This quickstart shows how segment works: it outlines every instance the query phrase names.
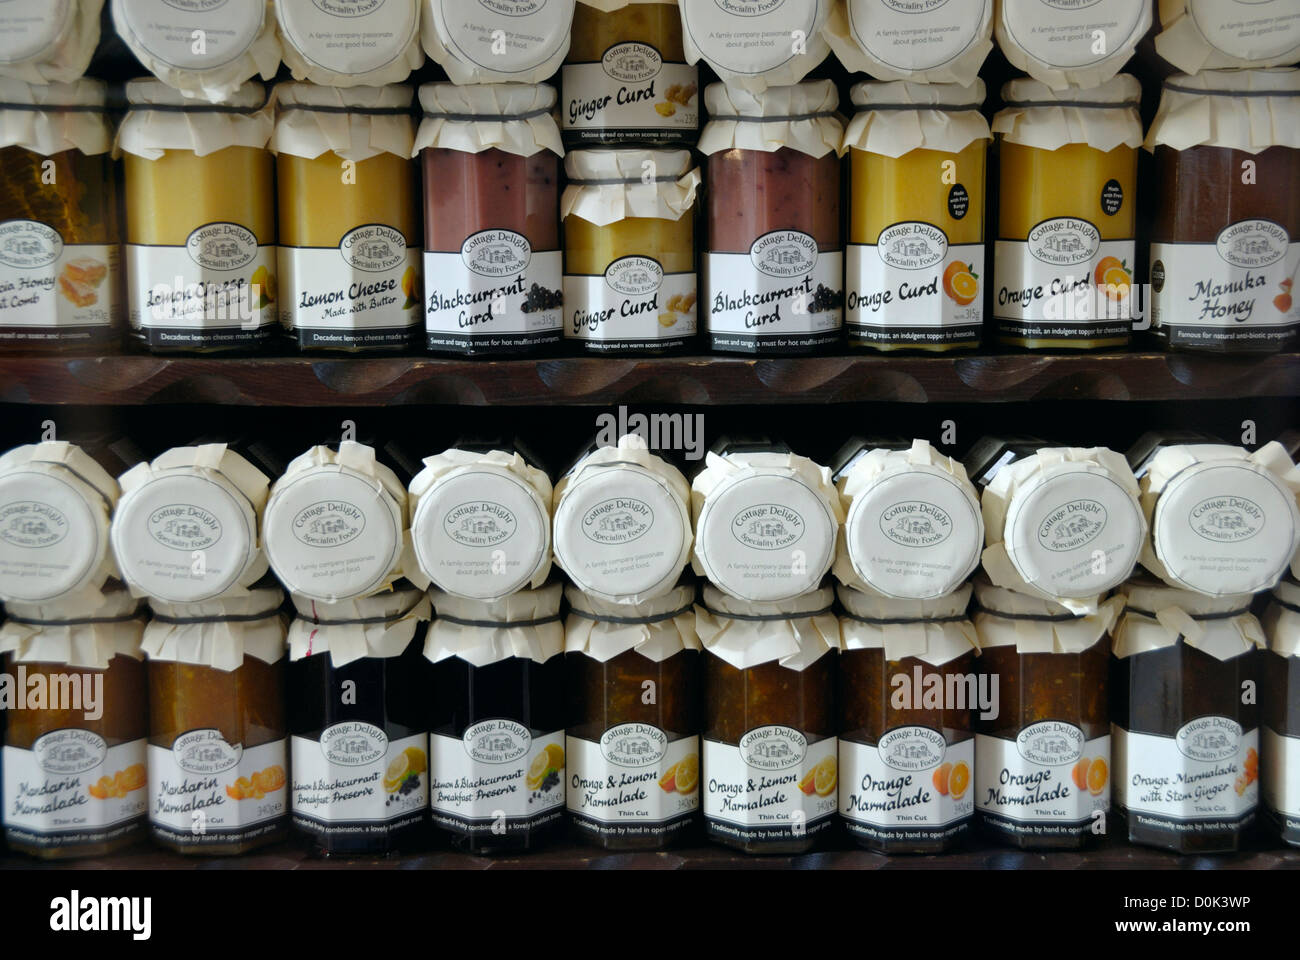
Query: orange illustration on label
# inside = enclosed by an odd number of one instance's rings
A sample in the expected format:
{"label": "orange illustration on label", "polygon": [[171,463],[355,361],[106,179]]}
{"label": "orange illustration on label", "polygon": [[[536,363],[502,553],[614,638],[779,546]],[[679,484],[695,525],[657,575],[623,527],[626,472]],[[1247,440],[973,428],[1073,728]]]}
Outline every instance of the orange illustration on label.
{"label": "orange illustration on label", "polygon": [[115,773],[113,777],[103,776],[95,783],[88,787],[88,791],[92,797],[102,800],[113,798],[123,798],[130,792],[147,786],[147,772],[144,764],[135,764]]}
{"label": "orange illustration on label", "polygon": [[979,284],[978,275],[974,273],[973,265],[955,261],[945,269],[942,280],[944,293],[959,306],[966,306],[975,300],[979,292]]}
{"label": "orange illustration on label", "polygon": [[284,769],[278,765],[273,765],[255,773],[250,777],[241,777],[232,785],[226,786],[226,793],[234,800],[259,799],[285,786],[286,778]]}

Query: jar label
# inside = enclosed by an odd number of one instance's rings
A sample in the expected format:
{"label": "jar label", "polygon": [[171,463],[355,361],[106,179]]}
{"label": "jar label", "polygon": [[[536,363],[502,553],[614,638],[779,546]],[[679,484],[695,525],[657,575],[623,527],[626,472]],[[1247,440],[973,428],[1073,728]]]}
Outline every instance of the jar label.
{"label": "jar label", "polygon": [[638,723],[623,723],[607,729],[598,742],[567,736],[569,770],[565,780],[567,808],[581,829],[608,838],[645,837],[665,839],[681,830],[699,808],[700,788],[699,737],[689,735],[672,741],[659,727]]}
{"label": "jar label", "polygon": [[[1140,38],[1138,31],[1145,21],[1147,3],[1129,0],[1003,0],[1001,7],[1002,26],[1008,39],[1035,60],[1055,68],[1076,68],[1102,64],[1112,57],[1125,61]],[[1098,42],[1098,32],[1102,35],[1103,43]]]}
{"label": "jar label", "polygon": [[1295,303],[1293,287],[1300,272],[1300,245],[1292,245],[1284,227],[1267,220],[1248,220],[1235,223],[1221,231],[1215,243],[1153,243],[1151,247],[1152,277],[1152,323],[1176,345],[1229,349],[1280,350],[1300,333],[1300,304]]}
{"label": "jar label", "polygon": [[1043,221],[1031,228],[1027,241],[997,240],[995,249],[993,310],[999,336],[1016,339],[1039,338],[1067,340],[1129,337],[1131,330],[1135,244],[1132,240],[1102,240],[1097,227],[1085,220],[1062,216]]}
{"label": "jar label", "polygon": [[704,812],[709,835],[732,840],[771,841],[813,836],[832,826],[837,805],[838,769],[836,737],[829,737],[810,743],[803,733],[790,727],[771,725],[749,730],[736,745],[705,739],[704,744]]}
{"label": "jar label", "polygon": [[1300,842],[1300,738],[1279,734],[1265,725],[1262,729],[1260,768],[1263,772],[1263,799],[1266,807],[1277,820],[1288,842],[1294,844]]}
{"label": "jar label", "polygon": [[901,72],[923,71],[949,65],[964,54],[981,39],[980,27],[989,14],[993,0],[849,0],[847,10],[850,32],[859,45],[874,59]]}
{"label": "jar label", "polygon": [[419,0],[309,0],[309,2],[277,3],[276,8],[285,42],[292,45],[305,60],[318,67],[340,74],[364,74],[379,70],[403,56],[419,32]]}
{"label": "jar label", "polygon": [[139,739],[110,747],[98,733],[79,729],[60,729],[40,736],[28,750],[6,745],[3,749],[3,823],[11,839],[42,848],[106,842],[134,830],[147,813],[146,739]]}
{"label": "jar label", "polygon": [[61,343],[106,340],[112,335],[111,326],[120,323],[124,315],[118,249],[115,245],[65,244],[58,230],[44,223],[28,220],[11,220],[0,224],[0,343]]}
{"label": "jar label", "polygon": [[1290,0],[1190,0],[1186,11],[1199,32],[1211,46],[1232,57],[1252,61],[1275,60],[1283,57],[1288,62],[1300,53],[1300,14]]}
{"label": "jar label", "polygon": [[1064,721],[1042,721],[1022,728],[1013,740],[979,734],[975,737],[975,805],[985,822],[997,830],[1018,836],[1043,838],[1081,835],[1092,831],[1093,824],[1110,808],[1111,737],[1107,735],[1086,742],[1081,728]]}
{"label": "jar label", "polygon": [[529,73],[556,57],[567,44],[573,17],[574,0],[429,0],[439,40],[460,60],[497,74],[520,75]]}
{"label": "jar label", "polygon": [[376,829],[396,830],[423,820],[429,797],[427,736],[420,734],[389,741],[383,730],[366,722],[348,721],[328,726],[318,737],[291,737],[291,808],[295,825],[316,836],[355,834],[359,826],[371,837]]}
{"label": "jar label", "polygon": [[926,727],[898,727],[885,734],[875,746],[840,739],[840,765],[843,773],[839,787],[839,809],[850,832],[870,839],[936,841],[947,839],[963,830],[975,810],[972,774],[974,767],[974,739],[948,745],[942,733]]}
{"label": "jar label", "polygon": [[649,44],[629,41],[611,46],[599,63],[571,63],[564,66],[562,72],[562,130],[573,140],[606,143],[613,141],[665,140],[694,138],[699,125],[698,68],[682,63],[665,63],[659,51]]}
{"label": "jar label", "polygon": [[12,64],[48,59],[52,52],[51,48],[67,30],[73,15],[73,0],[55,0],[39,4],[11,4],[7,10],[0,10],[0,63]]}
{"label": "jar label", "polygon": [[1244,731],[1239,723],[1227,717],[1208,716],[1189,721],[1171,737],[1131,732],[1113,725],[1115,760],[1115,802],[1145,827],[1180,835],[1238,830],[1253,817],[1259,798],[1259,730]]}
{"label": "jar label", "polygon": [[0,597],[11,600],[36,601],[56,598],[81,586],[94,572],[105,551],[102,504],[88,502],[85,494],[63,479],[48,472],[22,471],[3,475],[0,479]]}
{"label": "jar label", "polygon": [[794,59],[799,48],[794,39],[796,33],[801,33],[810,45],[817,34],[819,15],[825,13],[823,0],[708,0],[681,4],[683,27],[690,40],[708,62],[732,73],[753,76],[773,70]]}
{"label": "jar label", "polygon": [[611,263],[602,276],[566,275],[564,279],[565,338],[582,342],[587,350],[612,353],[686,345],[696,333],[696,309],[697,287],[695,273],[665,273],[657,259],[641,256],[621,257]]}
{"label": "jar label", "polygon": [[982,244],[949,245],[944,231],[928,223],[899,223],[881,232],[877,244],[849,244],[847,251],[847,277],[846,322],[850,343],[861,345],[925,345],[980,342],[983,317],[984,248]]}
{"label": "jar label", "polygon": [[435,824],[462,835],[502,835],[539,828],[562,817],[566,760],[563,731],[533,733],[527,726],[511,719],[488,719],[469,725],[460,738],[435,733],[432,738],[432,782],[430,800]]}
{"label": "jar label", "polygon": [[843,321],[844,292],[842,251],[819,251],[815,238],[798,231],[780,230],[758,237],[748,254],[706,253],[704,259],[708,309],[706,324],[713,349],[734,352],[760,353],[769,350],[805,349],[838,342]]}
{"label": "jar label", "polygon": [[280,248],[278,258],[282,291],[279,320],[287,330],[295,331],[300,347],[388,346],[408,343],[422,316],[419,249],[408,247],[402,233],[384,225],[366,224],[346,233],[337,249]]}
{"label": "jar label", "polygon": [[262,0],[162,0],[119,0],[114,5],[115,22],[120,30],[130,35],[149,57],[167,66],[183,70],[211,70],[232,62],[244,55],[262,33],[267,7]]}
{"label": "jar label", "polygon": [[560,342],[563,322],[562,255],[559,251],[534,251],[526,238],[511,230],[494,229],[477,232],[465,240],[460,253],[424,252],[426,326],[430,350],[463,353],[515,352]]}
{"label": "jar label", "polygon": [[248,841],[280,829],[288,811],[288,793],[286,773],[287,741],[283,739],[246,749],[239,744],[228,744],[216,729],[196,729],[177,737],[171,748],[148,745],[149,819],[155,834],[176,845],[198,847]]}
{"label": "jar label", "polygon": [[126,246],[127,279],[131,326],[141,332],[151,346],[185,349],[252,347],[269,339],[275,328],[277,288],[276,277],[276,246],[260,244],[251,230],[234,223],[208,223],[192,231],[184,246],[153,246],[130,244]]}

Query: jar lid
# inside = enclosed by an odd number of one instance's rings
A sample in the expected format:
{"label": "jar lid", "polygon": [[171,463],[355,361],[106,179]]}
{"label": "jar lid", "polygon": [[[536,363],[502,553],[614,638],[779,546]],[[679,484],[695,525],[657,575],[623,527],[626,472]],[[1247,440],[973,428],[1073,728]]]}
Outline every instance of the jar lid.
{"label": "jar lid", "polygon": [[561,201],[561,219],[573,214],[601,227],[630,217],[653,218],[676,221],[693,208],[701,177],[698,169],[691,169],[691,152],[686,150],[609,149],[572,151],[565,156],[565,166],[568,182]]}
{"label": "jar lid", "polygon": [[564,650],[564,631],[560,608],[563,595],[563,585],[556,580],[537,590],[524,590],[496,600],[486,601],[457,597],[435,590],[431,593],[436,612],[425,642],[425,656],[435,664],[455,656],[477,668],[512,658],[524,658],[542,664]]}
{"label": "jar lid", "polygon": [[360,162],[385,153],[405,158],[412,156],[416,125],[410,109],[413,98],[413,88],[399,85],[339,88],[292,82],[275,85],[272,95],[276,110],[276,121],[270,145],[271,152],[313,159],[330,151],[345,160]]}
{"label": "jar lid", "polygon": [[1248,594],[1225,595],[1213,597],[1186,590],[1174,588],[1154,580],[1136,579],[1125,584],[1117,593],[1126,604],[1115,628],[1113,650],[1114,657],[1121,658],[1171,647],[1180,640],[1222,662],[1263,647],[1265,640],[1262,628],[1250,611],[1252,596]]}
{"label": "jar lid", "polygon": [[295,661],[321,653],[329,653],[332,667],[337,668],[362,658],[391,658],[402,654],[412,641],[420,622],[426,622],[432,617],[429,597],[422,591],[411,589],[396,589],[373,596],[327,603],[295,595],[291,598],[298,615],[289,626],[288,640],[290,659]]}
{"label": "jar lid", "polygon": [[585,457],[556,484],[554,495],[554,545],[556,562],[579,589],[592,596],[615,603],[635,603],[667,594],[675,587],[691,553],[690,489],[678,469],[649,451],[644,440],[635,435],[625,435],[612,447],[600,447]]}
{"label": "jar lid", "polygon": [[106,85],[100,80],[84,79],[69,83],[34,85],[21,80],[0,77],[0,146],[20,146],[44,156],[75,149],[87,155],[100,155],[108,152],[112,145],[112,130],[106,114]]}
{"label": "jar lid", "polygon": [[837,594],[844,609],[841,620],[843,650],[882,649],[886,660],[895,661],[911,657],[938,667],[973,651],[978,652],[978,638],[967,612],[973,589],[969,582],[948,595],[931,599],[900,599],[875,596],[844,586],[838,587]]}
{"label": "jar lid", "polygon": [[234,145],[265,150],[273,130],[273,122],[265,88],[260,82],[250,81],[232,92],[223,104],[200,103],[156,79],[129,80],[125,88],[130,107],[118,130],[114,150],[115,157],[126,153],[152,160],[160,159],[167,150],[186,150],[202,157]]}
{"label": "jar lid", "polygon": [[841,150],[844,126],[838,112],[838,93],[831,80],[815,80],[788,86],[769,87],[758,92],[722,84],[711,84],[705,88],[705,104],[711,118],[702,131],[698,150],[706,156],[726,149],[745,149],[771,152],[788,147],[818,158]]}
{"label": "jar lid", "polygon": [[263,525],[266,552],[273,572],[291,593],[329,602],[366,596],[383,591],[401,575],[406,542],[407,493],[393,471],[376,461],[374,448],[346,440],[335,451],[321,445],[292,460],[283,476],[272,486]]}
{"label": "jar lid", "polygon": [[277,0],[275,6],[284,61],[295,79],[332,86],[377,85],[401,82],[425,61],[419,42],[420,7],[422,0],[390,0],[364,3],[288,2]]}
{"label": "jar lid", "polygon": [[1285,578],[1274,589],[1264,616],[1270,650],[1282,657],[1300,656],[1300,583]]}
{"label": "jar lid", "polygon": [[207,666],[229,672],[242,666],[247,655],[269,664],[277,662],[285,655],[286,618],[282,615],[283,591],[273,586],[260,586],[243,595],[192,603],[170,603],[158,600],[149,601],[154,616],[145,629],[141,647],[149,659]]}
{"label": "jar lid", "polygon": [[726,595],[711,584],[704,584],[701,603],[696,608],[696,629],[703,648],[740,670],[774,661],[791,670],[803,671],[840,646],[840,623],[833,611],[834,591],[830,585],[823,585],[802,595],[779,602],[749,602]]}
{"label": "jar lid", "polygon": [[837,486],[847,505],[844,532],[837,550],[834,572],[844,584],[886,597],[920,599],[944,597],[957,589],[977,568],[985,534],[977,493],[959,462],[943,455],[922,439],[906,450],[874,449],[859,457],[840,478]]}
{"label": "jar lid", "polygon": [[74,603],[79,595],[88,594],[96,605],[99,601],[99,590],[117,570],[109,546],[109,518],[120,494],[118,483],[99,464],[73,444],[54,440],[12,449],[0,457],[0,599],[7,603],[63,600]]}
{"label": "jar lid", "polygon": [[572,585],[565,587],[570,609],[565,625],[565,650],[571,653],[582,653],[600,662],[606,662],[631,649],[657,664],[682,651],[697,651],[701,649],[695,629],[695,581],[685,578],[676,587],[661,596],[629,604],[619,604],[588,595]]}
{"label": "jar lid", "polygon": [[557,97],[555,88],[545,84],[501,83],[465,86],[449,83],[429,83],[419,87],[419,98],[424,114],[412,153],[431,148],[477,153],[494,149],[521,156],[531,156],[546,149],[564,156],[560,131],[553,115]]}
{"label": "jar lid", "polygon": [[884,80],[911,80],[921,83],[948,83],[969,84],[976,80],[980,68],[993,46],[993,0],[949,0],[945,3],[901,3],[896,0],[851,0],[833,4],[824,34],[836,56],[850,73],[866,73]]}
{"label": "jar lid", "polygon": [[981,648],[1015,645],[1018,653],[1081,653],[1105,637],[1115,623],[1123,604],[1122,598],[1114,597],[1103,600],[1100,594],[1090,598],[1075,611],[1048,599],[1034,596],[993,585],[981,577],[974,581],[976,606],[971,613]]}
{"label": "jar lid", "polygon": [[258,540],[259,515],[266,502],[268,478],[248,461],[221,443],[170,449],[151,463],[140,463],[120,478],[123,494],[112,519],[112,544],[124,578],[135,594],[175,603],[188,603],[240,594],[263,576],[268,566]]}
{"label": "jar lid", "polygon": [[[218,4],[170,4],[164,16],[160,14],[156,0],[112,0],[113,23],[119,36],[141,63],[160,80],[194,98],[220,103],[246,80],[258,75],[267,81],[274,77],[280,62],[281,50],[275,30],[275,20],[267,0],[233,0]],[[204,43],[196,49],[194,31],[203,31]]]}
{"label": "jar lid", "polygon": [[[995,30],[998,44],[1011,65],[1053,88],[1096,87],[1109,81],[1131,57],[1137,45],[1152,23],[1152,0],[1092,0],[1088,3],[1063,3],[1058,0],[999,0]],[[1104,33],[1104,41],[1098,53],[1097,32]]]}
{"label": "jar lid", "polygon": [[507,81],[530,83],[547,79],[558,71],[569,50],[575,0],[551,0],[539,3],[487,3],[468,5],[462,0],[423,0],[425,7],[422,34],[424,46],[431,59],[440,64],[454,83],[465,85]]}
{"label": "jar lid", "polygon": [[0,74],[35,84],[66,83],[75,81],[82,77],[89,65],[100,38],[100,22],[103,0],[44,0],[40,3],[23,3],[0,22]]}
{"label": "jar lid", "polygon": [[[760,91],[770,86],[796,83],[826,59],[830,49],[823,35],[823,28],[831,5],[823,0],[784,0],[778,3],[763,3],[752,0],[715,3],[690,2],[681,4],[684,46],[687,62],[693,65],[702,59],[731,87]],[[737,35],[745,37],[745,42],[737,42]],[[802,38],[802,43],[795,43],[796,36]]]}
{"label": "jar lid", "polygon": [[1069,87],[1055,89],[1040,81],[1028,79],[1011,80],[1003,86],[1002,95],[1007,106],[994,116],[991,130],[1002,135],[1004,141],[1046,150],[1054,150],[1069,143],[1084,143],[1105,153],[1121,145],[1137,148],[1142,142],[1142,126],[1138,108],[1142,89],[1137,79],[1130,74],[1119,74],[1099,86],[1089,88]]}
{"label": "jar lid", "polygon": [[1273,146],[1300,148],[1300,68],[1277,68],[1264,70],[1213,70],[1194,75],[1174,75],[1165,81],[1159,107],[1144,144],[1149,151],[1162,144],[1178,151],[1196,146],[1211,146],[1238,150],[1254,154]]}
{"label": "jar lid", "polygon": [[140,645],[147,617],[140,602],[119,584],[111,584],[103,591],[88,591],[76,596],[43,603],[6,602],[4,622],[0,626],[0,653],[7,653],[20,662],[54,663],[89,669],[107,669],[114,656],[121,655],[138,660],[142,657]]}
{"label": "jar lid", "polygon": [[409,490],[413,506],[411,537],[419,572],[446,594],[491,601],[530,586],[537,589],[545,582],[551,567],[551,484],[545,473],[529,465],[519,454],[497,450],[481,453],[453,448],[424,460],[425,469],[413,479]]}
{"label": "jar lid", "polygon": [[1236,5],[1215,0],[1160,0],[1160,16],[1162,31],[1155,37],[1155,47],[1160,56],[1187,73],[1196,73],[1207,68],[1238,67],[1262,67],[1295,63],[1300,59],[1300,22],[1293,0],[1252,0],[1247,14]]}

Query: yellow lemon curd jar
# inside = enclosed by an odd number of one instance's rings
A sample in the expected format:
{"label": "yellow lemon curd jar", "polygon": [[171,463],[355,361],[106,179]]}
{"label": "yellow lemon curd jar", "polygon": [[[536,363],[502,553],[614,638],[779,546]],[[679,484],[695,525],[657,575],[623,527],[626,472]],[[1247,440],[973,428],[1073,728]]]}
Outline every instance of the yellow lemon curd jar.
{"label": "yellow lemon curd jar", "polygon": [[561,205],[565,228],[564,337],[592,353],[614,354],[679,352],[690,347],[697,329],[693,207],[700,174],[692,166],[689,151],[580,150],[567,155],[565,165],[569,180]]}
{"label": "yellow lemon curd jar", "polygon": [[116,149],[124,157],[127,227],[126,263],[131,329],[154,352],[253,352],[273,334],[276,314],[276,237],[273,159],[267,148],[273,125],[261,84],[245,83],[226,104],[198,104],[157,80],[136,80],[127,84],[129,111],[119,131]]}
{"label": "yellow lemon curd jar", "polygon": [[849,241],[846,253],[846,327],[849,346],[879,349],[943,351],[979,346],[982,329],[984,300],[984,224],[986,156],[990,130],[979,109],[984,97],[984,84],[978,80],[971,86],[904,82],[857,84],[850,93],[859,110],[847,129],[844,144],[849,157]]}
{"label": "yellow lemon curd jar", "polygon": [[991,129],[999,135],[1000,175],[998,238],[995,250],[993,312],[999,344],[1036,350],[1086,350],[1124,347],[1129,341],[1135,294],[1132,284],[1135,243],[1137,148],[1143,140],[1137,105],[1141,87],[1134,77],[1122,73],[1097,88],[1053,90],[1037,80],[1013,80],[1002,89],[1006,107],[995,116]]}
{"label": "yellow lemon curd jar", "polygon": [[566,143],[573,145],[604,143],[634,143],[661,144],[695,141],[700,121],[698,67],[685,64],[681,20],[676,2],[643,2],[639,0],[581,0],[575,10],[570,49],[562,71],[563,102],[561,124]]}
{"label": "yellow lemon curd jar", "polygon": [[420,232],[416,166],[410,158],[416,125],[410,109],[414,91],[403,86],[335,88],[293,82],[276,87],[277,119],[270,149],[276,153],[279,219],[279,322],[303,351],[399,351],[415,344],[421,327]]}

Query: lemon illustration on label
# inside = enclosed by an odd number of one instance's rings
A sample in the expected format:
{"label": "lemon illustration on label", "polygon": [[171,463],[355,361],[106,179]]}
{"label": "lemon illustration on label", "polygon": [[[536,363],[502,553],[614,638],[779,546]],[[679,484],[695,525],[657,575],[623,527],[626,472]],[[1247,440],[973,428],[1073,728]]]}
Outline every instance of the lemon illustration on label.
{"label": "lemon illustration on label", "polygon": [[268,270],[266,266],[259,266],[254,272],[250,281],[254,294],[257,298],[257,309],[263,309],[274,303],[276,299],[275,278]]}
{"label": "lemon illustration on label", "polygon": [[411,746],[406,748],[403,752],[407,759],[409,773],[417,775],[424,773],[427,769],[427,759],[423,750],[415,746]]}
{"label": "lemon illustration on label", "polygon": [[385,790],[390,793],[397,792],[410,771],[411,759],[405,751],[396,755],[390,763],[385,773],[382,783]]}
{"label": "lemon illustration on label", "polygon": [[565,767],[565,754],[563,748],[557,744],[549,743],[533,757],[526,774],[526,786],[531,791],[537,791],[542,790],[548,778],[554,775],[557,783],[559,771]]}
{"label": "lemon illustration on label", "polygon": [[415,267],[407,267],[402,277],[401,284],[401,288],[406,297],[402,310],[408,310],[414,307],[418,302],[415,289],[417,277]]}

